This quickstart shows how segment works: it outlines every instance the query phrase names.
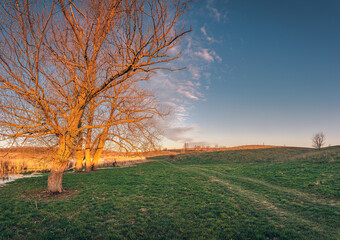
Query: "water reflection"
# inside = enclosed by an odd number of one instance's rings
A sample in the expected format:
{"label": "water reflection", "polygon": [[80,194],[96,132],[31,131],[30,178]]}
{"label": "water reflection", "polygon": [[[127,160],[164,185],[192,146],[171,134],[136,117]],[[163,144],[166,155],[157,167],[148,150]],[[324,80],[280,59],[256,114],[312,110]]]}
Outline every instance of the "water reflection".
{"label": "water reflection", "polygon": [[[0,186],[4,186],[6,183],[15,181],[16,179],[34,177],[40,176],[42,175],[36,172],[47,172],[50,167],[48,161],[44,159],[30,158],[23,158],[26,156],[21,151],[19,156],[17,152],[14,152],[0,159]],[[27,156],[30,154],[28,152]],[[1,154],[0,157],[1,158]]]}
{"label": "water reflection", "polygon": [[2,175],[0,178],[0,187],[4,186],[7,183],[12,182],[18,179],[24,178],[39,177],[43,175],[39,173],[33,173],[31,174],[12,174]]}

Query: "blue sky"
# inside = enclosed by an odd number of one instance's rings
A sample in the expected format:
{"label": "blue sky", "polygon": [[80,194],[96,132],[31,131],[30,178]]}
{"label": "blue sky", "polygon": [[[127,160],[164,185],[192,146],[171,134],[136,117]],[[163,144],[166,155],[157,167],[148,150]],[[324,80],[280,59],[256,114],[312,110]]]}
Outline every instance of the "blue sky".
{"label": "blue sky", "polygon": [[233,146],[249,144],[262,144],[304,146],[311,146],[311,138],[314,133],[322,131],[326,134],[326,144],[336,145],[340,143],[340,2],[335,0],[320,1],[272,0],[228,0],[203,0],[192,3],[190,12],[185,16],[185,25],[193,29],[173,52],[182,51],[182,57],[174,65],[187,67],[187,69],[176,73],[161,72],[154,77],[158,87],[163,91],[163,99],[167,99],[174,107],[174,114],[165,131],[164,147],[182,147],[185,141],[195,145],[208,145]]}

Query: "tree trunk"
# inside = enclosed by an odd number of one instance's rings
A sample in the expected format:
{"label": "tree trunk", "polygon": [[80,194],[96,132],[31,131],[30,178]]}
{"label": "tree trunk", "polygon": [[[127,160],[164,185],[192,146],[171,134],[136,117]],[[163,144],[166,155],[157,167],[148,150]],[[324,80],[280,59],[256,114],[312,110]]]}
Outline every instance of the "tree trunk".
{"label": "tree trunk", "polygon": [[92,165],[93,163],[93,171],[96,171],[97,170],[100,157],[103,150],[104,149],[97,149],[94,155]]}
{"label": "tree trunk", "polygon": [[83,153],[82,148],[83,142],[81,137],[78,143],[75,155],[76,161],[76,167],[75,171],[77,172],[81,172],[83,167]]}
{"label": "tree trunk", "polygon": [[102,154],[106,139],[107,138],[108,128],[105,128],[100,136],[95,152],[94,156],[93,157],[92,163],[93,165],[93,169],[94,171],[97,170],[98,164],[101,154]]}
{"label": "tree trunk", "polygon": [[85,151],[85,160],[86,168],[86,172],[90,172],[92,169],[91,153],[91,149],[90,148],[86,148]]}
{"label": "tree trunk", "polygon": [[103,150],[102,146],[101,148],[97,148],[94,155],[92,163],[93,165],[93,171],[96,171],[98,167],[99,160]]}
{"label": "tree trunk", "polygon": [[[85,142],[85,156],[86,172],[90,172],[92,170],[91,153],[92,134],[92,130],[90,127],[87,131]],[[88,118],[88,125],[91,126],[93,125],[93,117],[94,107],[94,103],[92,100],[90,103],[89,109],[90,107],[90,114]]]}
{"label": "tree trunk", "polygon": [[78,150],[77,148],[76,155],[76,172],[81,172],[83,167],[83,158],[82,149]]}
{"label": "tree trunk", "polygon": [[67,166],[67,162],[65,163],[54,163],[50,173],[48,177],[48,182],[47,191],[53,193],[60,193],[63,191],[62,182],[63,178],[63,174]]}
{"label": "tree trunk", "polygon": [[63,136],[60,139],[58,150],[53,160],[53,164],[50,173],[48,177],[47,191],[53,193],[60,193],[63,191],[62,184],[63,174],[68,164],[69,158],[71,154],[70,145],[71,147],[73,143],[72,140],[73,139],[68,136],[67,137]]}

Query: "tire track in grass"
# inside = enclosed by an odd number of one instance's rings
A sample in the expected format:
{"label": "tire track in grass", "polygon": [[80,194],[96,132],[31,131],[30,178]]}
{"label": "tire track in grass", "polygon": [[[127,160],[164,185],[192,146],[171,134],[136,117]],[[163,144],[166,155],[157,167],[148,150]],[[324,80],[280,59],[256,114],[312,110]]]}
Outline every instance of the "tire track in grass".
{"label": "tire track in grass", "polygon": [[261,180],[248,177],[239,176],[226,174],[221,172],[209,169],[208,169],[195,166],[192,167],[203,171],[218,174],[231,179],[240,180],[244,182],[250,182],[255,184],[259,186],[263,186],[280,192],[284,192],[293,195],[297,198],[303,199],[305,202],[316,203],[323,205],[329,206],[340,206],[340,202],[335,200],[329,200],[320,198],[312,194],[307,193],[298,191],[299,190],[291,189],[271,184]]}
{"label": "tire track in grass", "polygon": [[218,178],[215,174],[215,177],[208,173],[203,173],[197,169],[189,168],[184,169],[190,171],[203,176],[212,178],[213,181],[223,185],[227,187],[231,191],[240,196],[248,199],[255,203],[255,204],[260,210],[264,208],[272,212],[285,221],[286,221],[293,225],[297,225],[298,222],[303,227],[307,226],[325,236],[330,236],[331,234],[334,239],[338,239],[340,233],[339,229],[336,233],[332,232],[332,234],[329,229],[325,229],[324,226],[309,220],[295,212],[289,211],[280,207],[272,202],[266,197],[264,195],[254,191],[248,190],[243,187],[233,183],[233,184],[223,179]]}
{"label": "tire track in grass", "polygon": [[[209,178],[213,181],[226,187],[232,192],[241,197],[251,200],[260,211],[264,208],[275,214],[280,220],[281,218],[283,222],[287,222],[291,225],[299,225],[304,228],[307,226],[325,237],[331,237],[337,239],[340,234],[340,230],[335,228],[335,231],[330,232],[330,229],[325,229],[324,226],[317,223],[309,220],[295,212],[284,209],[279,206],[279,204],[275,204],[262,194],[258,192],[252,191],[234,183],[231,183],[227,180],[218,178],[216,175],[223,175],[224,177],[237,178],[242,178],[244,177],[229,176],[231,175],[224,174],[217,171],[200,168],[196,166],[189,167],[177,166],[167,161],[159,161],[164,165],[169,165],[175,168],[179,169],[183,171],[189,171],[202,176]],[[275,190],[281,191],[283,190],[278,187],[273,186],[267,183],[263,185],[263,182],[259,180],[249,178],[252,182],[260,184],[262,183],[263,186],[270,187]],[[294,192],[293,189],[291,193],[298,193],[298,191]],[[246,178],[242,180],[246,180]]]}

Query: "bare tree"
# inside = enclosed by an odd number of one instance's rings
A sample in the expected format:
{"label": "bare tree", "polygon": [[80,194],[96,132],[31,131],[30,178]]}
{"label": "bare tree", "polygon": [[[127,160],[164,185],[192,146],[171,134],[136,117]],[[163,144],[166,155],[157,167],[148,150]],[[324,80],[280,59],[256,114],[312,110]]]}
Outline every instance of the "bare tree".
{"label": "bare tree", "polygon": [[319,132],[319,133],[314,134],[312,138],[313,147],[315,147],[315,148],[320,150],[325,143],[325,136],[323,132]]}
{"label": "bare tree", "polygon": [[[86,171],[96,170],[99,159],[106,143],[110,142],[106,145],[114,145],[126,151],[132,151],[137,152],[144,151],[149,148],[154,148],[155,144],[158,140],[158,132],[157,121],[153,118],[166,115],[166,114],[160,111],[157,102],[151,93],[137,85],[138,81],[129,78],[129,80],[109,90],[108,94],[99,98],[96,104],[90,105],[92,108],[87,110],[91,120],[91,124],[93,131],[87,131],[85,143],[86,142],[85,146],[79,145],[81,147],[85,147],[85,157]],[[78,157],[78,172],[83,167],[80,163],[84,159]],[[77,152],[82,151],[78,149]]]}
{"label": "bare tree", "polygon": [[166,65],[162,64],[178,58],[180,54],[172,56],[167,52],[176,45],[188,30],[178,25],[179,18],[187,11],[187,1],[129,0],[81,0],[77,1],[65,0],[38,1],[26,0],[10,0],[1,2],[0,45],[0,132],[2,139],[10,139],[14,142],[23,142],[31,138],[48,141],[53,138],[55,149],[52,168],[48,178],[48,192],[62,192],[63,173],[66,168],[71,154],[79,143],[79,135],[94,127],[89,124],[83,124],[86,108],[110,89],[123,83],[133,76],[144,80],[146,75],[160,69],[164,69]]}

